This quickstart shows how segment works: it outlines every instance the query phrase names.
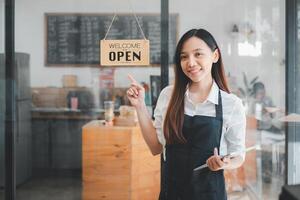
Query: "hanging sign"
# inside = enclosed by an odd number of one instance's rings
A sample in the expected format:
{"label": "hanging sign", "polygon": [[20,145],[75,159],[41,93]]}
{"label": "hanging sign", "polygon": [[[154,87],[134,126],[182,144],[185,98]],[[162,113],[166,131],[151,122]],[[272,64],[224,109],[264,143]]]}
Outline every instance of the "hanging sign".
{"label": "hanging sign", "polygon": [[100,45],[100,62],[102,66],[120,66],[145,65],[149,65],[149,40],[101,40]]}

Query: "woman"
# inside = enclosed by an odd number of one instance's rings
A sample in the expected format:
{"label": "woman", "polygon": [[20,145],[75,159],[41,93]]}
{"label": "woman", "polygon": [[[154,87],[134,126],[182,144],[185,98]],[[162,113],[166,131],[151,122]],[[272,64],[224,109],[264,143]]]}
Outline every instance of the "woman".
{"label": "woman", "polygon": [[[168,86],[161,91],[154,114],[155,119],[154,126],[148,113],[144,101],[144,89],[130,75],[131,87],[127,90],[127,95],[131,103],[136,109],[143,136],[153,155],[164,153],[164,179],[160,199],[177,200],[220,200],[227,199],[224,180],[223,170],[237,168],[244,162],[245,136],[245,128],[246,124],[244,108],[240,99],[234,95],[230,94],[225,77],[220,49],[212,35],[204,29],[192,29],[182,36],[177,46],[175,56],[175,86]],[[202,170],[194,171],[194,169],[206,163],[209,167]],[[231,158],[225,158],[221,156],[235,152],[236,157]]]}

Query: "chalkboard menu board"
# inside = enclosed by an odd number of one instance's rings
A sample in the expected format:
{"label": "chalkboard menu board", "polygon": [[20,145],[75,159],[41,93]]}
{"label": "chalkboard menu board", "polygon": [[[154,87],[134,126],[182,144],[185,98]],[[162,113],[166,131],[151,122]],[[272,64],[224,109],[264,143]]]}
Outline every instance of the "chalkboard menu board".
{"label": "chalkboard menu board", "polygon": [[[99,65],[100,61],[100,50],[99,46],[100,40],[104,38],[113,17],[113,14],[82,14],[48,13],[45,14],[46,28],[46,51],[45,64],[48,66],[71,65]],[[150,40],[150,65],[160,64],[160,14],[137,14],[138,19],[146,37],[146,38]],[[143,39],[142,34],[134,17],[132,14],[121,14],[116,17],[108,34],[106,39]],[[171,14],[169,21],[169,60],[172,64],[175,51],[177,36],[178,14]]]}

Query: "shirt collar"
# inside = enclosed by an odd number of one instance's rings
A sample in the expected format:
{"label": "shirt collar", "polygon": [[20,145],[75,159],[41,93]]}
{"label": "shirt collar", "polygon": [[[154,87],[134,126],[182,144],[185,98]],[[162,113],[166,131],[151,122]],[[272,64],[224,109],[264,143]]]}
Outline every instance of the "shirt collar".
{"label": "shirt collar", "polygon": [[207,99],[209,101],[216,105],[218,105],[218,100],[219,94],[218,96],[219,90],[219,88],[215,81],[213,81],[213,84],[210,92]]}
{"label": "shirt collar", "polygon": [[[213,83],[211,89],[207,98],[204,102],[207,102],[208,101],[216,105],[218,105],[218,96],[219,88],[215,81],[213,79]],[[187,92],[186,90],[185,96],[186,96],[188,100],[190,100],[189,95],[189,89],[187,86]]]}

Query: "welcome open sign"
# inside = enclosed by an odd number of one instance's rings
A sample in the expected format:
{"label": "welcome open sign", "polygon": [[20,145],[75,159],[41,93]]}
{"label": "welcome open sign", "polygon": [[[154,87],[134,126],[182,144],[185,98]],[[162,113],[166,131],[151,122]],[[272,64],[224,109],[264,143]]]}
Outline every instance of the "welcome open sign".
{"label": "welcome open sign", "polygon": [[149,65],[149,40],[101,40],[100,45],[100,56],[101,60],[100,62],[102,66],[110,66],[143,65]]}

